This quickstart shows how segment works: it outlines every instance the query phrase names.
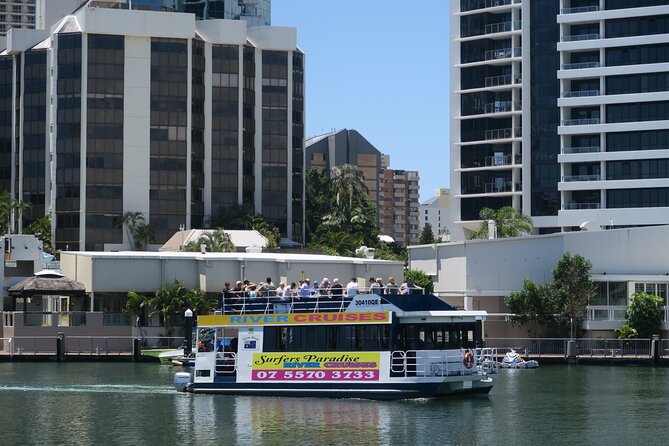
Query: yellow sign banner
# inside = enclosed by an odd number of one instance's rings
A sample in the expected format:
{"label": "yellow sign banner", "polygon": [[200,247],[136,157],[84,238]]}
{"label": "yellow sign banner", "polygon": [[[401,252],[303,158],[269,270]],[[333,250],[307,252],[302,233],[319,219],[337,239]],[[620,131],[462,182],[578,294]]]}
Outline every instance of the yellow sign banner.
{"label": "yellow sign banner", "polygon": [[280,314],[256,314],[234,315],[203,315],[198,317],[198,326],[245,326],[260,325],[264,326],[291,325],[321,325],[344,324],[386,324],[391,322],[391,312],[342,312],[340,313],[302,313]]}

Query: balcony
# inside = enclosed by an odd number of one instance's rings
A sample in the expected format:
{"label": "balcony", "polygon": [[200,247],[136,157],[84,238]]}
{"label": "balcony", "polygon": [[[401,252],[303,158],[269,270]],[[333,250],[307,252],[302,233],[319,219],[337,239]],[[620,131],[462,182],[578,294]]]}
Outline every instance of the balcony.
{"label": "balcony", "polygon": [[468,2],[462,6],[462,12],[464,12],[482,9],[489,8],[511,5],[516,4],[521,4],[523,0],[474,0]]}
{"label": "balcony", "polygon": [[583,34],[566,36],[562,36],[561,39],[562,42],[567,42],[582,41],[599,39],[600,38],[598,33],[593,33],[591,34]]}
{"label": "balcony", "polygon": [[600,207],[600,203],[565,203],[561,206],[563,210],[580,210],[595,209],[599,209]]}
{"label": "balcony", "polygon": [[508,48],[492,50],[485,51],[484,56],[485,61],[495,60],[506,59],[514,57],[522,57],[522,48],[517,47],[515,48]]}
{"label": "balcony", "polygon": [[522,82],[522,78],[520,74],[514,76],[510,75],[490,76],[485,78],[485,87],[492,87],[508,85],[515,84],[519,84]]}
{"label": "balcony", "polygon": [[587,97],[595,96],[599,96],[600,94],[600,90],[586,90],[582,91],[571,91],[563,92],[562,95],[563,98]]}
{"label": "balcony", "polygon": [[587,6],[570,8],[562,8],[561,10],[561,14],[574,14],[579,13],[594,12],[599,11],[599,6],[595,5],[591,6]]}
{"label": "balcony", "polygon": [[484,30],[485,35],[505,32],[516,31],[521,29],[522,23],[521,21],[508,21],[506,22],[502,22],[490,24],[485,25]]}
{"label": "balcony", "polygon": [[485,140],[491,140],[508,139],[516,137],[522,137],[522,128],[507,128],[505,129],[491,129],[485,131]]}
{"label": "balcony", "polygon": [[505,166],[512,165],[512,155],[506,155],[504,156],[488,156],[484,158],[484,164],[486,167],[490,167]]}
{"label": "balcony", "polygon": [[563,153],[561,154],[570,154],[591,153],[596,153],[601,151],[601,147],[599,146],[587,146],[585,147],[563,147],[561,152]]}
{"label": "balcony", "polygon": [[600,181],[601,179],[601,174],[593,174],[589,175],[577,175],[565,176],[562,178],[562,182],[573,182],[596,181]]}
{"label": "balcony", "polygon": [[485,193],[496,193],[513,192],[513,182],[509,181],[504,181],[506,182],[488,183],[485,184]]}
{"label": "balcony", "polygon": [[575,63],[563,64],[562,67],[563,70],[581,69],[596,68],[600,67],[600,63],[597,61],[593,62],[587,62]]}
{"label": "balcony", "polygon": [[582,119],[571,119],[563,120],[562,123],[563,126],[567,126],[588,125],[593,125],[600,124],[600,118],[586,118]]}

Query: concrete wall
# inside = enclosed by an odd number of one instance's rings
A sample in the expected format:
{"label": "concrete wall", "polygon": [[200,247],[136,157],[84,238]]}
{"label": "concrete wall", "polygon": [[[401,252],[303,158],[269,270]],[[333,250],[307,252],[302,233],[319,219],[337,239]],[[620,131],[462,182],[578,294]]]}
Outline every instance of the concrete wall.
{"label": "concrete wall", "polygon": [[243,277],[257,283],[271,276],[275,285],[281,281],[296,282],[303,276],[319,282],[324,276],[331,280],[338,277],[343,285],[356,276],[363,285],[369,277],[381,277],[385,282],[389,276],[395,276],[399,282],[403,276],[403,266],[401,262],[396,262],[339,257],[277,254],[247,254],[227,253],[223,254],[175,253],[102,253],[64,252],[61,257],[61,267],[64,275],[85,285],[87,293],[112,292],[125,293],[131,290],[146,293],[154,292],[165,281],[181,280],[187,288],[200,288],[208,292],[219,292],[227,279],[233,283]]}

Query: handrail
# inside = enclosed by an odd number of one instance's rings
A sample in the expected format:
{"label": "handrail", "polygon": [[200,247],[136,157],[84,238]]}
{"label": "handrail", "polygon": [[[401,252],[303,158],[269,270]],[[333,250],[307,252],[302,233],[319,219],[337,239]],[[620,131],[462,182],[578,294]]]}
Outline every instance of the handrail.
{"label": "handrail", "polygon": [[597,33],[593,33],[589,34],[584,34],[574,35],[562,36],[561,39],[562,42],[570,42],[577,41],[592,40],[599,39],[599,34]]}
{"label": "handrail", "polygon": [[601,152],[601,147],[599,146],[588,146],[586,147],[563,147],[562,149],[562,153],[565,154],[592,153]]}
{"label": "handrail", "polygon": [[578,91],[566,91],[562,93],[563,98],[584,97],[599,96],[600,94],[600,90],[584,90],[580,91],[576,90]]}
{"label": "handrail", "polygon": [[577,13],[594,12],[599,11],[599,7],[598,5],[595,5],[591,6],[576,7],[570,8],[562,8],[561,10],[561,14],[573,14]]}
{"label": "handrail", "polygon": [[578,69],[597,68],[601,65],[598,61],[594,61],[596,62],[592,62],[572,63],[562,64],[561,68],[564,70]]}

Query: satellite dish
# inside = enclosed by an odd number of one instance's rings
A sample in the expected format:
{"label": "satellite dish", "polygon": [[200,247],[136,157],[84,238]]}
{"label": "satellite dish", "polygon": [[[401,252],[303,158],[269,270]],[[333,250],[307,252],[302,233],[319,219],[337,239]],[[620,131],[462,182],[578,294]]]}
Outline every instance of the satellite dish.
{"label": "satellite dish", "polygon": [[588,231],[588,227],[587,226],[589,223],[589,221],[585,221],[579,225],[580,230],[583,231]]}

